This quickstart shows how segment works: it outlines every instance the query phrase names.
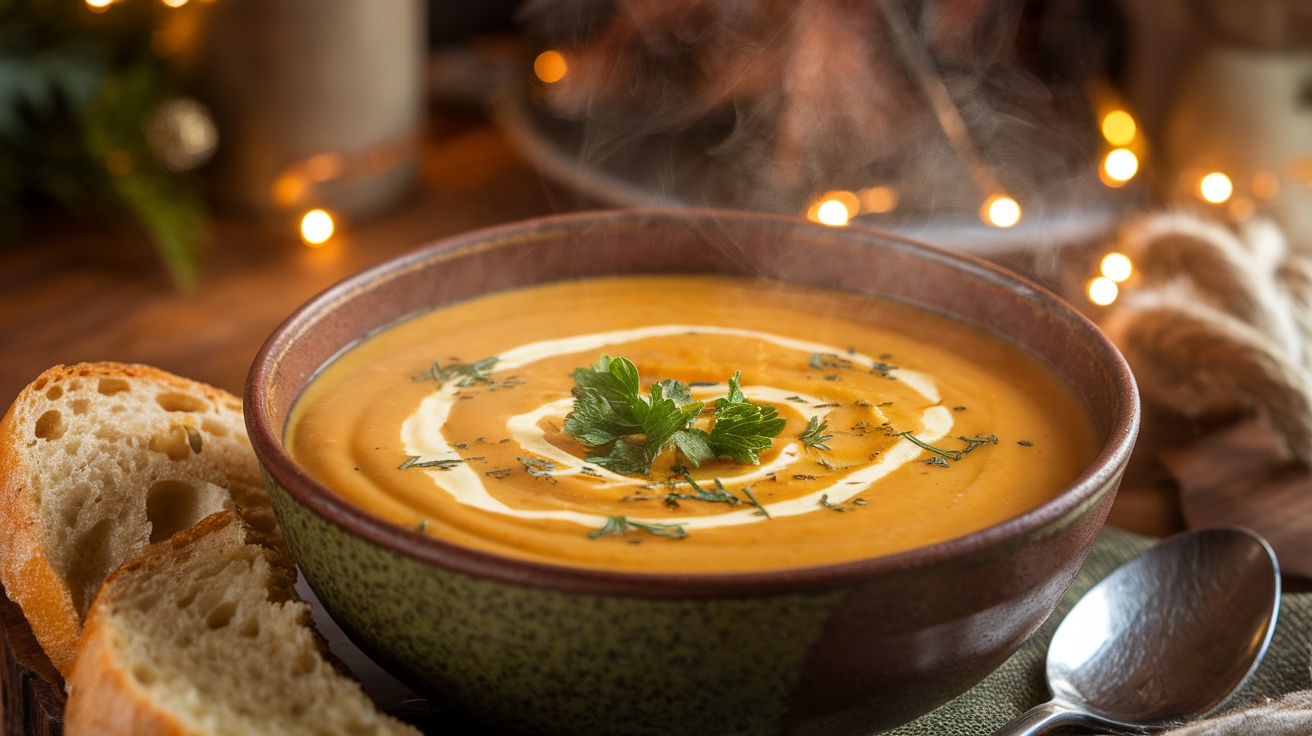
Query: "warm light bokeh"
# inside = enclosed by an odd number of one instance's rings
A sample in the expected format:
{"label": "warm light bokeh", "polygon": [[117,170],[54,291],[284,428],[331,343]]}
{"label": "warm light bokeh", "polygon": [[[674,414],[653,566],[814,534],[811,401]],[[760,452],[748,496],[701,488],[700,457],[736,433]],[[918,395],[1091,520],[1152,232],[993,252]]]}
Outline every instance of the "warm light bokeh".
{"label": "warm light bokeh", "polygon": [[331,237],[334,231],[334,223],[330,214],[323,209],[317,209],[307,212],[302,218],[300,226],[301,236],[306,245],[313,247],[321,246]]}
{"label": "warm light bokeh", "polygon": [[1133,265],[1128,256],[1118,252],[1111,252],[1104,256],[1100,264],[1100,271],[1103,277],[1115,282],[1123,282],[1130,278],[1133,271]]}
{"label": "warm light bokeh", "polygon": [[536,58],[533,65],[534,72],[538,79],[545,83],[551,84],[559,81],[567,75],[568,67],[565,57],[560,52],[553,50],[548,50],[539,54]]}
{"label": "warm light bokeh", "polygon": [[1215,204],[1219,204],[1228,200],[1233,195],[1233,184],[1229,177],[1219,172],[1212,172],[1203,177],[1199,185],[1199,195],[1203,200]]}
{"label": "warm light bokeh", "polygon": [[1087,288],[1087,294],[1090,301],[1094,304],[1100,306],[1107,306],[1115,301],[1119,293],[1119,287],[1115,282],[1108,278],[1100,276],[1091,280]]}
{"label": "warm light bokeh", "polygon": [[108,8],[108,6],[115,0],[85,0],[87,7],[94,12],[101,12]]}
{"label": "warm light bokeh", "polygon": [[842,227],[848,225],[851,218],[860,213],[861,202],[857,195],[849,191],[841,190],[834,190],[824,194],[813,203],[806,214],[807,218],[814,222],[834,227]]}
{"label": "warm light bokeh", "polygon": [[843,203],[834,199],[824,200],[817,208],[816,217],[818,222],[831,226],[846,226],[850,220],[850,213]]}
{"label": "warm light bokeh", "polygon": [[1004,195],[996,195],[987,200],[983,206],[982,217],[988,223],[1000,228],[1008,228],[1017,224],[1021,218],[1021,209],[1019,203],[1012,198]]}
{"label": "warm light bokeh", "polygon": [[1279,178],[1275,173],[1268,171],[1262,171],[1253,175],[1251,183],[1251,190],[1254,197],[1263,200],[1270,200],[1279,196],[1281,188]]}
{"label": "warm light bokeh", "polygon": [[872,187],[861,190],[858,194],[862,210],[879,214],[890,212],[896,208],[899,200],[897,188],[885,185]]}
{"label": "warm light bokeh", "polygon": [[1127,111],[1117,109],[1107,113],[1102,119],[1101,130],[1104,137],[1109,143],[1115,146],[1124,146],[1133,141],[1137,133],[1137,126],[1135,120]]}
{"label": "warm light bokeh", "polygon": [[1139,166],[1138,158],[1133,152],[1125,148],[1118,148],[1109,152],[1104,159],[1102,169],[1106,179],[1115,184],[1119,184],[1129,181],[1137,174]]}

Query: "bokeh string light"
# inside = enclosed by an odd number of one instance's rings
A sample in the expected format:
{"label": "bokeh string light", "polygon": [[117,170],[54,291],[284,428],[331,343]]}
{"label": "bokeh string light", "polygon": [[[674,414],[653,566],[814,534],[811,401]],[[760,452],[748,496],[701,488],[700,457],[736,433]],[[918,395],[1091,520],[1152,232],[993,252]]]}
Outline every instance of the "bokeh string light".
{"label": "bokeh string light", "polygon": [[1197,191],[1201,199],[1212,204],[1221,204],[1230,199],[1234,191],[1233,182],[1226,174],[1219,172],[1212,172],[1201,178]]}
{"label": "bokeh string light", "polygon": [[331,215],[323,209],[315,209],[308,212],[301,218],[300,229],[302,240],[308,247],[318,247],[324,245],[332,236],[335,229],[335,224]]}
{"label": "bokeh string light", "polygon": [[547,50],[539,54],[534,60],[533,69],[535,76],[544,83],[553,84],[564,79],[568,72],[568,64],[563,54],[555,50]]}

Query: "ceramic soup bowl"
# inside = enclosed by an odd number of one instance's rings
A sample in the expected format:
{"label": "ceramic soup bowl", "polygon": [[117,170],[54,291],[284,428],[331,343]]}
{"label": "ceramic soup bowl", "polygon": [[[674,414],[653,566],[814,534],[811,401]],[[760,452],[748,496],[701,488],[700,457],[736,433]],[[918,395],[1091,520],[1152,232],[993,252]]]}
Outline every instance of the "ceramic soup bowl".
{"label": "ceramic soup bowl", "polygon": [[[1018,649],[1052,611],[1076,574],[1109,510],[1139,427],[1137,391],[1125,361],[1093,323],[1043,289],[986,262],[868,230],[827,228],[794,219],[745,213],[643,210],[577,214],[539,219],[453,237],[344,280],[308,302],[277,329],[255,360],[246,389],[247,422],[254,448],[266,471],[274,507],[307,582],[349,636],[391,672],[435,701],[494,728],[527,733],[870,733],[906,722],[972,687]],[[362,337],[409,315],[494,291],[578,277],[667,271],[760,276],[885,297],[939,312],[1003,337],[1046,362],[1088,406],[1101,442],[1096,458],[1051,500],[1021,515],[950,541],[895,554],[817,567],[760,572],[699,574],[612,572],[517,560],[463,548],[369,515],[312,478],[288,453],[282,441],[292,404],[321,366]]]}

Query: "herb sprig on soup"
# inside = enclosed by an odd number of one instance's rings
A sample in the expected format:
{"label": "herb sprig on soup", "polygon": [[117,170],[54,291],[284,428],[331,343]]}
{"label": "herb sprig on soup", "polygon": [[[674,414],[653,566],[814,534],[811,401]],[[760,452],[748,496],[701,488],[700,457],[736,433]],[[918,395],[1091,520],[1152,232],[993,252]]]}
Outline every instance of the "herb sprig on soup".
{"label": "herb sprig on soup", "polygon": [[633,570],[696,572],[791,568],[866,558],[951,539],[1028,511],[1059,492],[1096,453],[1095,431],[1085,409],[1062,382],[1029,353],[973,327],[913,307],[853,294],[768,281],[700,276],[643,276],[571,281],[498,293],[431,311],[372,335],[323,368],[295,406],[287,440],[293,455],[325,485],[372,513],[454,543],[503,554],[570,565]]}

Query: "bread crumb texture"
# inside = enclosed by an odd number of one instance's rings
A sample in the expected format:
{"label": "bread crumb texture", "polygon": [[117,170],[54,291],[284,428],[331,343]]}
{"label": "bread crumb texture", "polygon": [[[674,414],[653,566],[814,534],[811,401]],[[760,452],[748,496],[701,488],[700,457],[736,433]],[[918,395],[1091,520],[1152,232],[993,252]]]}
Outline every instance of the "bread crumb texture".
{"label": "bread crumb texture", "polygon": [[[180,733],[227,735],[266,734],[313,735],[418,734],[413,729],[380,713],[356,682],[342,675],[323,653],[322,642],[311,627],[309,605],[295,597],[288,578],[281,574],[278,555],[265,547],[247,542],[245,526],[227,513],[217,514],[168,544],[153,546],[108,579],[88,618],[83,650],[98,650],[101,656],[78,660],[71,682],[69,725],[89,734],[126,714],[111,715],[106,705],[115,701],[158,711]],[[121,697],[106,697],[106,685],[126,691]]]}
{"label": "bread crumb texture", "polygon": [[24,391],[16,403],[19,463],[26,469],[33,507],[44,539],[45,553],[55,572],[67,581],[74,608],[83,616],[100,582],[116,566],[150,542],[165,539],[214,512],[232,506],[228,486],[260,487],[260,473],[245,432],[240,401],[228,393],[144,366],[100,363],[50,369]]}

